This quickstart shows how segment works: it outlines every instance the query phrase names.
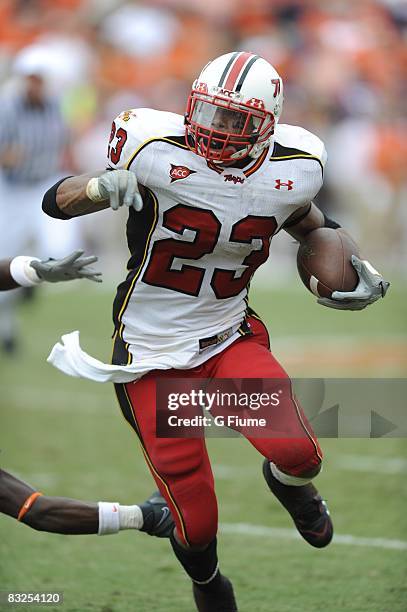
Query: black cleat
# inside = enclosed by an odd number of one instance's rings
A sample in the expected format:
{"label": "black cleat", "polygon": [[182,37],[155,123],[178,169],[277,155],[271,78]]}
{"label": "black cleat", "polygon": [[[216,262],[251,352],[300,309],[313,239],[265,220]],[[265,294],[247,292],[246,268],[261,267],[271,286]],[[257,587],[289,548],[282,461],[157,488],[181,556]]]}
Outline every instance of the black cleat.
{"label": "black cleat", "polygon": [[220,574],[215,578],[213,588],[210,582],[208,585],[200,585],[194,582],[193,583],[193,593],[194,599],[198,612],[238,612],[236,601],[234,595],[232,583],[230,581],[227,577]]}
{"label": "black cleat", "polygon": [[303,538],[311,545],[318,548],[326,547],[331,541],[333,536],[333,526],[326,503],[319,494],[317,490],[312,483],[307,484],[303,486],[288,486],[281,483],[273,476],[270,467],[269,462],[266,458],[263,463],[263,475],[271,491],[290,514],[294,522],[297,529]]}
{"label": "black cleat", "polygon": [[161,495],[161,493],[157,490],[143,503],[140,506],[144,518],[143,527],[139,530],[145,532],[150,535],[162,538],[169,538],[175,526],[174,521],[166,501]]}

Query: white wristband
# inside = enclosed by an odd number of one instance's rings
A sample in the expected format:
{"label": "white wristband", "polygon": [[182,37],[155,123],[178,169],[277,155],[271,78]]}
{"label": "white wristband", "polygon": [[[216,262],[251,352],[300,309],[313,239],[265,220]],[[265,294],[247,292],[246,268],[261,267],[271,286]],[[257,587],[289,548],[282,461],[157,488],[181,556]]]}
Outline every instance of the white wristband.
{"label": "white wristband", "polygon": [[11,261],[10,266],[10,273],[12,277],[20,286],[24,287],[28,287],[36,285],[42,282],[42,280],[37,274],[35,270],[29,264],[33,261],[40,261],[38,258],[26,256],[17,256]]}
{"label": "white wristband", "polygon": [[98,178],[94,177],[89,180],[86,187],[86,194],[89,199],[94,202],[99,202],[108,199],[100,195],[100,193],[98,183]]}
{"label": "white wristband", "polygon": [[117,533],[119,530],[119,503],[103,502],[98,502],[99,514],[99,522],[98,535],[104,535]]}

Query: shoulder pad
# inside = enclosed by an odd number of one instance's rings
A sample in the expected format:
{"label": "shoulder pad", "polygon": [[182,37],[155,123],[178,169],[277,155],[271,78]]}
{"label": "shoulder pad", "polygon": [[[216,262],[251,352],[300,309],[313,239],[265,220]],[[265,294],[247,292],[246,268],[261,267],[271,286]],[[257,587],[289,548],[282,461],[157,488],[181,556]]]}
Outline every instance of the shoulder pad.
{"label": "shoulder pad", "polygon": [[163,139],[169,136],[183,136],[185,132],[184,129],[183,117],[177,114],[145,108],[132,109],[121,112],[113,121],[109,145],[108,165],[112,168],[127,168],[130,161],[137,151],[142,147],[151,141]]}
{"label": "shoulder pad", "polygon": [[273,154],[274,157],[278,156],[290,158],[301,157],[307,157],[316,158],[323,167],[325,165],[327,157],[325,146],[322,140],[314,134],[298,126],[293,126],[285,124],[278,124],[276,128],[274,137],[275,147]]}

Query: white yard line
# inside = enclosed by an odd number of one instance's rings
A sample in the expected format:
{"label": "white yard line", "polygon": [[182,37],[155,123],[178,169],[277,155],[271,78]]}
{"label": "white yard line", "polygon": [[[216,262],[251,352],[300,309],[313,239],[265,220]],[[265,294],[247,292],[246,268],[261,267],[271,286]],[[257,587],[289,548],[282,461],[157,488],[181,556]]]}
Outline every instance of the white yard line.
{"label": "white yard line", "polygon": [[279,336],[281,335],[273,336],[271,331],[271,340],[272,344],[277,344],[282,348],[300,349],[314,347],[318,344],[322,344],[326,347],[328,346],[335,347],[360,346],[361,343],[366,344],[381,344],[390,342],[395,345],[406,346],[407,342],[407,334],[389,332],[385,334],[372,336],[369,334],[343,334],[333,335],[323,334],[319,335],[317,334],[290,336],[291,335]]}
{"label": "white yard line", "polygon": [[0,385],[0,396],[4,398],[13,398],[17,403],[16,408],[26,411],[31,410],[48,412],[51,411],[58,411],[81,412],[93,413],[102,411],[109,405],[117,406],[117,402],[111,385],[101,385],[95,386],[95,391],[80,391],[61,386],[61,389],[50,388],[45,386],[37,386],[33,385],[17,387],[14,386]]}
{"label": "white yard line", "polygon": [[383,457],[367,455],[362,455],[344,454],[337,457],[331,462],[332,468],[341,469],[346,471],[375,473],[386,474],[396,474],[407,473],[407,459],[400,457]]}
{"label": "white yard line", "polygon": [[221,464],[212,464],[212,469],[214,473],[216,479],[223,480],[231,480],[243,477],[247,479],[251,479],[255,473],[259,470],[258,466],[244,466],[242,469],[242,466],[233,466]]}
{"label": "white yard line", "polygon": [[[245,523],[221,523],[219,526],[221,533],[227,535],[240,535],[252,537],[269,537],[275,539],[298,541],[303,540],[295,529],[270,527]],[[392,550],[407,551],[407,541],[395,539],[360,537],[348,534],[335,534],[333,542],[334,544]],[[20,478],[35,482],[38,486],[55,486],[59,480],[55,474],[49,473],[30,473],[28,472],[20,473],[13,471],[13,474]]]}
{"label": "white yard line", "polygon": [[[371,455],[353,454],[339,454],[341,455],[326,459],[325,468],[327,470],[333,469],[353,472],[372,473],[391,475],[407,473],[407,459],[402,457],[383,457]],[[230,480],[237,478],[251,479],[259,470],[257,465],[236,466],[221,464],[213,464],[212,467],[216,478],[223,480]]]}
{"label": "white yard line", "polygon": [[[302,539],[298,533],[291,529],[270,527],[245,523],[223,523],[219,525],[221,533],[229,535],[240,535],[254,537],[268,537],[276,539],[293,540],[298,541]],[[393,550],[407,551],[407,541],[395,539],[359,537],[347,534],[335,534],[333,542],[335,544],[350,546],[366,547]]]}

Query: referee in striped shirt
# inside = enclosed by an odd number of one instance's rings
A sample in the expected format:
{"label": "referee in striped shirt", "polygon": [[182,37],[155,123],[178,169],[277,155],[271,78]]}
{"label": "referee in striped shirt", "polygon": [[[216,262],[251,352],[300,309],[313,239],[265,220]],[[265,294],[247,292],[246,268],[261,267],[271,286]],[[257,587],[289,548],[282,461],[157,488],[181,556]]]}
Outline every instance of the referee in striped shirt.
{"label": "referee in striped shirt", "polygon": [[[17,89],[0,93],[0,259],[28,252],[42,258],[46,256],[56,257],[79,248],[78,224],[67,230],[67,226],[56,220],[51,221],[42,213],[41,204],[43,194],[51,183],[68,174],[64,165],[68,148],[68,130],[60,111],[59,104],[47,93],[48,73],[47,58],[36,53],[34,48],[27,48],[17,57],[14,67]],[[15,313],[15,295],[1,294],[0,299],[0,348],[11,354],[15,348],[17,332]]]}

